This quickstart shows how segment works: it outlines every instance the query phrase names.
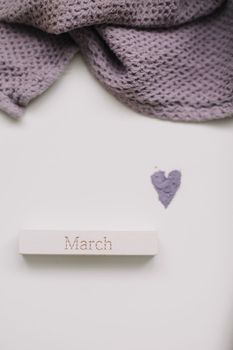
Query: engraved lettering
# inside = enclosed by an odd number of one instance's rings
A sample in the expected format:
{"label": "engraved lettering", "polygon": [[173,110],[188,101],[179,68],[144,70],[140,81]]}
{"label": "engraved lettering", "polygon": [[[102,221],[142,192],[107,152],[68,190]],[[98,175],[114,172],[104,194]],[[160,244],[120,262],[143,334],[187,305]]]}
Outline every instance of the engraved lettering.
{"label": "engraved lettering", "polygon": [[108,240],[107,236],[104,236],[103,239],[95,240],[86,240],[82,239],[78,236],[72,237],[68,236],[64,236],[65,242],[65,250],[69,250],[96,251],[108,251],[112,250],[112,241]]}
{"label": "engraved lettering", "polygon": [[89,250],[92,250],[92,245],[96,242],[94,240],[90,240],[89,243]]}
{"label": "engraved lettering", "polygon": [[82,240],[80,243],[80,249],[83,250],[88,250],[88,245],[86,240]]}
{"label": "engraved lettering", "polygon": [[65,236],[65,248],[66,250],[71,249],[71,250],[74,249],[78,249],[78,243],[79,237],[75,237],[75,238],[71,244],[70,240],[68,236]]}
{"label": "engraved lettering", "polygon": [[99,240],[98,240],[95,245],[96,250],[103,250],[102,244],[103,242]]}
{"label": "engraved lettering", "polygon": [[[112,241],[108,240],[107,239],[106,235],[104,238],[104,250],[112,250]],[[108,249],[107,247],[108,245]]]}

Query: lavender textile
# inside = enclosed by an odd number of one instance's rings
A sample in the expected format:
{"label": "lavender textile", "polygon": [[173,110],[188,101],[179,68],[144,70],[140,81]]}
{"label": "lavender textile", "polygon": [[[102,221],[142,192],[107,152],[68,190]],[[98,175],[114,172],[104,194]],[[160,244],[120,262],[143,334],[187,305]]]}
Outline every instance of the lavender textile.
{"label": "lavender textile", "polygon": [[153,185],[159,196],[159,199],[166,209],[173,199],[176,193],[180,186],[181,182],[181,172],[177,170],[174,170],[169,173],[167,177],[165,175],[164,171],[157,171],[151,176],[151,180]]}
{"label": "lavender textile", "polygon": [[0,108],[13,117],[21,116],[26,105],[34,98],[43,92],[58,78],[78,50],[95,76],[117,98],[139,112],[163,119],[191,121],[202,121],[233,116],[233,0],[22,0],[0,0]]}

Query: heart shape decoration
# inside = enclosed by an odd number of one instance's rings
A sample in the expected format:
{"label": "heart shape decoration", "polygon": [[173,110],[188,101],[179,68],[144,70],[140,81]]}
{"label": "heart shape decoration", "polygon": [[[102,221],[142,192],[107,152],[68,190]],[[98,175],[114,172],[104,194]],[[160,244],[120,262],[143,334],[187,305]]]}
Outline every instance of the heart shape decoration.
{"label": "heart shape decoration", "polygon": [[181,182],[181,172],[177,170],[174,170],[169,173],[167,177],[166,176],[164,171],[157,171],[151,176],[151,180],[153,185],[159,196],[159,201],[163,204],[165,208],[167,208],[175,196],[178,189],[179,189]]}

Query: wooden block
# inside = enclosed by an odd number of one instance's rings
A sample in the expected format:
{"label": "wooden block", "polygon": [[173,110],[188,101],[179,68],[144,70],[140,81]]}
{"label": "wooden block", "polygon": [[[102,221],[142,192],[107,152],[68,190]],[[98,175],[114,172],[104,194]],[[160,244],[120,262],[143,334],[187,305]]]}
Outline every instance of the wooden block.
{"label": "wooden block", "polygon": [[44,230],[21,230],[19,237],[19,253],[25,255],[106,255],[128,255],[135,256],[139,255],[146,256],[152,256],[158,254],[158,241],[156,232],[152,231],[86,231]]}

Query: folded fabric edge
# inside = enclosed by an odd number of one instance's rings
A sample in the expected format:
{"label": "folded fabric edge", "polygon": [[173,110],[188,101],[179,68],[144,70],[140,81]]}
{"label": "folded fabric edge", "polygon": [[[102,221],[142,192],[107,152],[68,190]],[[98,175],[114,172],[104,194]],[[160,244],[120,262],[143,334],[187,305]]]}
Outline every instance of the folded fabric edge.
{"label": "folded fabric edge", "polygon": [[12,99],[1,92],[0,93],[0,110],[10,116],[16,119],[17,119],[23,115],[25,107],[17,105]]}
{"label": "folded fabric edge", "polygon": [[[62,62],[59,62],[57,66],[52,70],[48,72],[47,76],[43,77],[43,85],[34,92],[29,90],[25,90],[24,95],[19,98],[18,103],[12,98],[8,96],[1,92],[0,93],[0,110],[5,113],[9,116],[15,119],[18,119],[23,116],[24,113],[27,106],[31,101],[35,99],[41,95],[60,78],[66,67],[74,57],[78,51],[78,46],[71,46],[68,50],[63,52],[63,54],[60,58]],[[41,76],[35,76],[35,80],[41,81]],[[62,56],[64,56],[64,60],[62,60]]]}
{"label": "folded fabric edge", "polygon": [[167,121],[179,122],[196,123],[201,123],[214,121],[219,120],[233,118],[233,99],[228,101],[222,101],[222,103],[203,106],[201,105],[197,106],[193,106],[188,104],[184,104],[176,103],[166,105],[156,104],[151,104],[147,102],[142,103],[131,98],[126,98],[125,94],[118,94],[115,90],[110,88],[104,81],[100,80],[95,71],[88,61],[86,61],[86,64],[91,73],[100,84],[120,102],[136,112],[143,115],[147,117],[154,118]]}
{"label": "folded fabric edge", "polygon": [[207,106],[193,107],[188,105],[178,106],[180,107],[168,106],[159,107],[148,105],[142,105],[139,103],[131,103],[128,101],[123,101],[126,105],[137,112],[141,114],[147,115],[149,117],[170,121],[177,122],[198,123],[202,123],[231,118],[233,117],[233,102],[224,102],[220,105]]}
{"label": "folded fabric edge", "polygon": [[[64,51],[62,55],[59,58],[59,59],[58,63],[56,67],[47,72],[47,75],[43,77],[43,85],[34,92],[31,92],[29,88],[29,90],[25,90],[24,95],[20,99],[21,104],[22,102],[22,106],[26,106],[27,105],[33,100],[41,95],[49,89],[65,72],[66,68],[73,59],[75,56],[79,51],[78,47],[77,46],[73,46]],[[35,79],[38,79],[38,81],[41,81],[41,76],[35,76]]]}

